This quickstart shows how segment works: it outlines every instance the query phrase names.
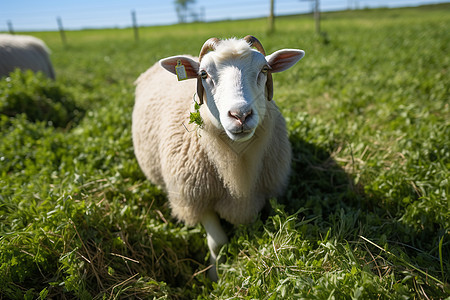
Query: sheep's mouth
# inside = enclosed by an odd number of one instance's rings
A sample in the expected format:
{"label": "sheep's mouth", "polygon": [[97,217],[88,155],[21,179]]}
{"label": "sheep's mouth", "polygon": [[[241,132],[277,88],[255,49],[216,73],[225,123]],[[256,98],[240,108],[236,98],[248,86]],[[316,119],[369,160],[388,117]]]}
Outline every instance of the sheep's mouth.
{"label": "sheep's mouth", "polygon": [[248,140],[252,138],[255,132],[255,130],[253,129],[245,129],[242,127],[231,131],[227,130],[226,131],[227,134],[230,139],[236,142],[243,142]]}

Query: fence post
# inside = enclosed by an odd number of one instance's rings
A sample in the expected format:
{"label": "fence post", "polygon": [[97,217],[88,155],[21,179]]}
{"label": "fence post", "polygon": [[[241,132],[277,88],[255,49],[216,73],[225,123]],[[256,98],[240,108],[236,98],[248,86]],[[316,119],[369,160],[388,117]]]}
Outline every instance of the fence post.
{"label": "fence post", "polygon": [[315,4],[314,15],[315,23],[316,33],[318,34],[322,33],[320,31],[320,15],[319,4],[319,0],[315,0]]}
{"label": "fence post", "polygon": [[14,30],[13,29],[13,25],[11,21],[9,20],[7,21],[9,33],[13,35],[15,34]]}
{"label": "fence post", "polygon": [[134,10],[130,13],[132,14],[132,19],[134,32],[134,36],[136,43],[139,39],[139,35],[137,22],[136,13]]}
{"label": "fence post", "polygon": [[270,3],[270,7],[269,24],[269,33],[273,33],[275,31],[274,24],[274,0],[271,0]]}
{"label": "fence post", "polygon": [[57,21],[60,34],[63,45],[65,46],[67,45],[66,38],[63,26],[62,21],[60,17],[57,17]]}

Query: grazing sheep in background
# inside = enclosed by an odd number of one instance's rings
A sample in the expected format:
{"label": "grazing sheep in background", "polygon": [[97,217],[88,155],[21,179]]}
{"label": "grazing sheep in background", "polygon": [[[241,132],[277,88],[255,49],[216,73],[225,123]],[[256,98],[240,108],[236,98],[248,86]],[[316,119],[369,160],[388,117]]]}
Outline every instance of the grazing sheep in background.
{"label": "grazing sheep in background", "polygon": [[31,70],[35,72],[41,71],[50,78],[54,79],[55,77],[54,71],[49,56],[50,51],[42,40],[31,36],[0,34],[0,77],[6,76],[17,68],[24,70]]}
{"label": "grazing sheep in background", "polygon": [[[221,40],[212,37],[203,45],[198,59],[188,56],[176,56],[163,59],[145,72],[136,81],[136,100],[132,118],[132,131],[135,154],[142,170],[151,182],[162,187],[167,193],[173,215],[190,226],[200,221],[205,228],[213,265],[220,249],[228,240],[219,220],[218,216],[233,224],[249,223],[255,219],[268,198],[280,195],[287,185],[291,161],[291,149],[284,119],[272,98],[273,88],[271,73],[281,72],[291,67],[305,55],[302,50],[291,49],[279,50],[266,57],[263,47],[255,37],[248,36],[240,40],[235,39]],[[187,130],[190,113],[194,111],[193,98],[195,91],[201,105],[199,111],[204,121],[197,131]],[[177,77],[169,73],[176,73],[189,79],[197,79],[177,82]],[[217,279],[216,269],[212,267],[211,278]]]}

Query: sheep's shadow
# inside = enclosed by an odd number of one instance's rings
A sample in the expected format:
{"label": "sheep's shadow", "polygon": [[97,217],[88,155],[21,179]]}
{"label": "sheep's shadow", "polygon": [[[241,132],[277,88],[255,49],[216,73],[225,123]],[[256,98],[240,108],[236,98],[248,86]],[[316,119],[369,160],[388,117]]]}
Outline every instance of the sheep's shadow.
{"label": "sheep's shadow", "polygon": [[[294,214],[301,211],[298,217],[307,220],[315,220],[311,223],[314,230],[310,238],[321,238],[317,235],[326,234],[327,230],[332,227],[335,235],[341,238],[351,238],[358,239],[357,235],[362,233],[357,226],[364,212],[373,210],[373,206],[364,193],[363,187],[355,183],[352,175],[348,172],[334,159],[333,152],[325,148],[306,141],[301,134],[291,132],[289,137],[292,149],[292,163],[289,183],[283,196],[277,198],[277,203],[282,205],[286,214]],[[264,223],[268,217],[277,213],[269,202],[261,213],[261,218]]]}
{"label": "sheep's shadow", "polygon": [[293,156],[292,161],[291,173],[288,187],[284,196],[278,199],[281,204],[283,204],[288,212],[292,213],[302,208],[306,208],[313,216],[327,216],[343,208],[350,206],[360,208],[365,204],[362,203],[361,190],[355,185],[351,175],[346,172],[334,159],[331,153],[324,148],[318,146],[311,143],[307,142],[298,135],[291,135],[290,140],[292,147]]}

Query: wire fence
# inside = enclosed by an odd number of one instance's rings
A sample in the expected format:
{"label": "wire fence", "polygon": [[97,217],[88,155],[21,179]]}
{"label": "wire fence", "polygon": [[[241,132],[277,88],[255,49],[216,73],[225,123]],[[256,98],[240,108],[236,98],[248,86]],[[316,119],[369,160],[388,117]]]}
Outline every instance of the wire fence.
{"label": "wire fence", "polygon": [[[157,5],[150,1],[146,2],[142,1],[108,1],[107,5],[96,2],[77,5],[76,1],[64,2],[64,6],[34,8],[30,10],[23,6],[19,13],[17,6],[3,8],[4,4],[0,4],[0,32],[15,31],[52,31],[61,29],[59,22],[64,24],[65,29],[74,30],[93,28],[99,28],[132,27],[133,25],[146,26],[174,24],[178,22],[174,1],[159,1]],[[268,16],[270,11],[270,0],[244,0],[212,1],[200,0],[192,6],[186,17],[186,22],[203,21],[207,22],[219,20],[252,18]],[[320,11],[328,11],[381,7],[415,6],[425,4],[448,2],[448,0],[391,0],[387,1],[379,0],[320,0]],[[311,12],[313,8],[313,0],[275,0],[275,15],[302,14]]]}

